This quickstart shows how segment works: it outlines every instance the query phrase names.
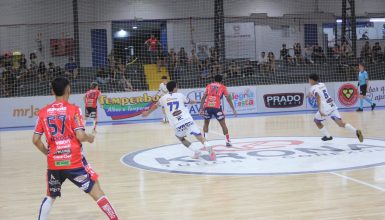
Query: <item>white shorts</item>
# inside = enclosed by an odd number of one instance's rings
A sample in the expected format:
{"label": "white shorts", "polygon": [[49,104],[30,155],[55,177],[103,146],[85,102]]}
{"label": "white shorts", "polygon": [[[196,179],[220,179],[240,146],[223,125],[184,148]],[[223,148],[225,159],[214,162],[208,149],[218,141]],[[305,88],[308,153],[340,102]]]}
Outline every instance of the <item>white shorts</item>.
{"label": "white shorts", "polygon": [[330,118],[334,120],[341,120],[341,117],[339,111],[336,109],[334,110],[326,116],[321,116],[320,112],[319,111],[315,114],[314,121],[316,122],[320,122],[324,121],[328,118]]}
{"label": "white shorts", "polygon": [[201,131],[200,130],[194,121],[188,121],[186,122],[176,126],[175,129],[175,135],[180,138],[181,138],[185,137],[189,135],[193,135],[196,136],[201,135]]}

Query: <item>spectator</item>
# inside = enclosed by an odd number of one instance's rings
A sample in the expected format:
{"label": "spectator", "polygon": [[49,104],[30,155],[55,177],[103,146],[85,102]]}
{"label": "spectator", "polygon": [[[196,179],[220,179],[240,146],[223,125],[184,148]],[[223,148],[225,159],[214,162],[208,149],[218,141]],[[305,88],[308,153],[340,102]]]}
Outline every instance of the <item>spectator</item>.
{"label": "spectator", "polygon": [[361,40],[369,40],[368,32],[366,30],[362,35],[360,39]]}
{"label": "spectator", "polygon": [[3,81],[5,86],[4,87],[5,96],[8,97],[13,96],[13,95],[15,80],[12,74],[11,73],[10,69],[4,68],[6,69],[3,73]]}
{"label": "spectator", "polygon": [[37,57],[36,53],[32,52],[31,54],[30,52],[30,65],[32,66],[36,66],[37,68]]}
{"label": "spectator", "polygon": [[258,62],[259,70],[262,72],[264,72],[269,69],[268,61],[268,57],[267,57],[265,52],[261,52],[260,56],[258,58]]}
{"label": "spectator", "polygon": [[192,65],[193,66],[198,66],[199,64],[199,59],[196,52],[195,48],[194,47],[191,51],[191,57],[190,62]]}
{"label": "spectator", "polygon": [[107,84],[110,80],[108,72],[106,72],[104,68],[100,68],[100,70],[99,68],[96,75],[96,79],[99,84]]}
{"label": "spectator", "polygon": [[373,54],[373,58],[374,62],[378,63],[378,62],[382,61],[383,58],[382,49],[379,43],[380,42],[376,42],[372,49]]}
{"label": "spectator", "polygon": [[185,66],[187,64],[188,60],[188,56],[184,48],[185,47],[181,47],[179,52],[178,53],[178,58],[181,65]]}
{"label": "spectator", "polygon": [[282,47],[280,51],[280,59],[281,59],[287,64],[292,64],[292,60],[290,54],[289,56],[289,51],[286,47],[286,44],[282,44]]}
{"label": "spectator", "polygon": [[198,51],[197,56],[201,64],[206,63],[209,58],[209,57],[206,51],[205,52],[205,47],[201,46],[200,48],[199,46],[199,53]]}
{"label": "spectator", "polygon": [[[222,67],[218,61],[215,61],[211,66],[211,76],[216,76],[214,75],[222,74]],[[239,75],[240,73],[240,67],[238,73]]]}
{"label": "spectator", "polygon": [[366,41],[363,47],[362,48],[360,55],[363,62],[366,63],[371,63],[372,61],[372,52],[370,46],[369,41]]}
{"label": "spectator", "polygon": [[348,58],[352,56],[352,48],[349,46],[347,42],[343,42],[341,48],[341,57],[343,62],[345,62]]}
{"label": "spectator", "polygon": [[341,52],[341,48],[339,44],[334,44],[334,46],[332,50],[332,55],[334,59],[339,60],[340,60],[342,51]]}
{"label": "spectator", "polygon": [[8,52],[4,54],[4,67],[7,68],[11,68],[12,66],[12,53],[10,52]]}
{"label": "spectator", "polygon": [[115,58],[114,51],[113,48],[108,56],[108,63],[109,71],[114,71],[116,67],[116,64],[115,60],[117,60]]}
{"label": "spectator", "polygon": [[25,54],[23,54],[21,55],[20,64],[20,68],[23,69],[27,69],[27,59],[25,58]]}
{"label": "spectator", "polygon": [[37,70],[37,73],[40,81],[48,80],[47,68],[46,67],[44,62],[40,62]]}
{"label": "spectator", "polygon": [[295,43],[293,46],[294,51],[294,55],[295,63],[297,64],[302,63],[303,59],[302,54],[302,49],[300,43]]}
{"label": "spectator", "polygon": [[232,60],[230,65],[229,66],[228,73],[228,77],[230,77],[230,78],[239,76],[241,72],[241,70],[238,64],[233,60]]}
{"label": "spectator", "polygon": [[129,92],[134,91],[131,81],[131,79],[129,78],[125,78],[124,76],[123,81],[123,87],[124,91]]}
{"label": "spectator", "polygon": [[55,67],[54,63],[50,62],[49,61],[47,72],[48,77],[49,81],[50,81],[59,76],[60,75],[56,74]]}
{"label": "spectator", "polygon": [[171,79],[175,80],[175,75],[176,71],[175,73],[177,67],[178,61],[176,54],[173,48],[172,47],[169,51],[168,56],[168,67],[167,67],[171,77]]}
{"label": "spectator", "polygon": [[158,47],[161,46],[161,45],[158,39],[152,34],[149,39],[148,38],[145,42],[146,47],[147,46],[149,54],[151,64],[155,63],[155,59],[158,55]]}
{"label": "spectator", "polygon": [[243,66],[242,71],[242,76],[244,77],[248,77],[252,76],[254,71],[253,70],[253,66],[250,60],[247,60]]}
{"label": "spectator", "polygon": [[326,56],[325,56],[323,48],[317,43],[314,47],[313,50],[313,57],[315,62],[322,63],[326,63]]}
{"label": "spectator", "polygon": [[275,74],[276,72],[276,67],[275,56],[273,52],[269,52],[268,55],[268,59],[269,71]]}
{"label": "spectator", "polygon": [[69,57],[69,61],[66,65],[65,63],[65,75],[69,77],[69,78],[76,79],[78,75],[78,67],[76,63],[74,62],[73,57]]}

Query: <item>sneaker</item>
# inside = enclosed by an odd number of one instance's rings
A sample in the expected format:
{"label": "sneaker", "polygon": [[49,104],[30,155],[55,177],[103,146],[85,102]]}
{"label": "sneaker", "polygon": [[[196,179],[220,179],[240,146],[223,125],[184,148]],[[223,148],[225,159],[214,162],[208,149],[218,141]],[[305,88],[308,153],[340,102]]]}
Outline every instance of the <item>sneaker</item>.
{"label": "sneaker", "polygon": [[232,146],[231,142],[226,142],[226,147],[232,147]]}
{"label": "sneaker", "polygon": [[376,105],[374,102],[371,106],[371,110],[373,111],[375,109]]}
{"label": "sneaker", "polygon": [[364,138],[362,133],[361,130],[357,130],[356,133],[357,136],[360,142],[364,142],[363,141]]}
{"label": "sneaker", "polygon": [[329,141],[333,139],[333,137],[332,136],[328,137],[325,136],[320,139],[323,141]]}
{"label": "sneaker", "polygon": [[363,109],[361,108],[359,108],[355,111],[358,112],[363,112]]}
{"label": "sneaker", "polygon": [[200,151],[196,151],[195,153],[194,151],[194,155],[190,158],[195,159],[199,159],[201,155],[201,152]]}
{"label": "sneaker", "polygon": [[207,147],[207,149],[209,153],[210,159],[211,161],[215,161],[216,159],[216,155],[213,149],[211,148],[213,147]]}

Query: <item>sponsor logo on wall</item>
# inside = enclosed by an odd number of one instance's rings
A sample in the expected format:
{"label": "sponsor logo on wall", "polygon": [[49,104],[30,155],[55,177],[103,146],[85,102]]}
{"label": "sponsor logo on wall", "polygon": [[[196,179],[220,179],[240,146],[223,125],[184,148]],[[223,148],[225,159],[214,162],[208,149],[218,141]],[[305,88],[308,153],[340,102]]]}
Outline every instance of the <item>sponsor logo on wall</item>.
{"label": "sponsor logo on wall", "polygon": [[265,105],[268,108],[289,108],[298,107],[303,105],[304,97],[304,93],[278,93],[274,94],[266,94],[263,96]]}
{"label": "sponsor logo on wall", "polygon": [[182,144],[171,145],[152,148],[130,153],[125,155],[121,158],[121,162],[128,166],[150,171],[202,175],[282,175],[308,173],[327,172],[342,170],[351,170],[377,166],[381,166],[385,164],[385,140],[366,139],[365,143],[361,143],[355,138],[343,138],[337,137],[331,142],[326,145],[321,141],[319,137],[264,137],[262,138],[252,138],[232,139],[233,147],[227,149],[223,140],[208,141],[210,145],[214,148],[217,153],[217,160],[212,162],[206,152],[202,151],[202,157],[199,159],[192,159],[189,151],[186,151]]}
{"label": "sponsor logo on wall", "polygon": [[357,88],[353,84],[347,83],[345,84],[344,84],[339,88],[337,96],[340,103],[345,106],[350,107],[354,106],[357,102],[358,98],[359,97]]}
{"label": "sponsor logo on wall", "polygon": [[255,106],[255,100],[254,102],[255,96],[255,92],[250,89],[245,89],[244,91],[238,92],[230,92],[230,95],[233,101],[235,108],[244,108],[251,107]]}
{"label": "sponsor logo on wall", "polygon": [[316,97],[312,96],[309,96],[308,99],[308,103],[311,108],[317,109],[318,107],[318,106],[317,102]]}
{"label": "sponsor logo on wall", "polygon": [[191,100],[194,100],[198,103],[191,105],[187,105],[189,112],[192,116],[196,116],[199,115],[200,107],[201,100],[204,94],[204,91],[202,90],[195,90],[187,93],[186,97]]}
{"label": "sponsor logo on wall", "polygon": [[110,116],[112,120],[117,120],[131,118],[139,115],[146,110],[155,104],[160,98],[160,96],[151,96],[147,93],[143,93],[141,96],[123,97],[111,97],[106,95],[102,95],[99,99],[99,103],[109,118]]}

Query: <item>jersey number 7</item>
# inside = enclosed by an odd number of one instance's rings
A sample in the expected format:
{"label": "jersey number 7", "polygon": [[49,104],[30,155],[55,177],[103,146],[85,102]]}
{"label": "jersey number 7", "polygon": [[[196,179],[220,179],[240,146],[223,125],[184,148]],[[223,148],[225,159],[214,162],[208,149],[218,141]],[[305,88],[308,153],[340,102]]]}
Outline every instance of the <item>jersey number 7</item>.
{"label": "jersey number 7", "polygon": [[[51,135],[55,136],[58,132],[58,127],[56,123],[55,122],[56,116],[51,116],[47,117],[47,122],[49,127],[53,129],[52,131],[51,129]],[[60,132],[63,136],[65,129],[65,124],[66,116],[64,115],[58,115],[57,118],[62,121],[61,132]],[[51,121],[54,120],[53,122]]]}
{"label": "jersey number 7", "polygon": [[176,102],[168,102],[167,104],[170,108],[170,112],[174,111],[172,110],[177,110],[179,107],[179,101],[174,101]]}

